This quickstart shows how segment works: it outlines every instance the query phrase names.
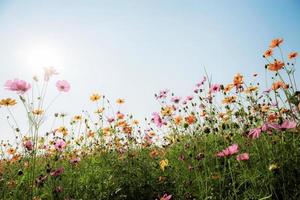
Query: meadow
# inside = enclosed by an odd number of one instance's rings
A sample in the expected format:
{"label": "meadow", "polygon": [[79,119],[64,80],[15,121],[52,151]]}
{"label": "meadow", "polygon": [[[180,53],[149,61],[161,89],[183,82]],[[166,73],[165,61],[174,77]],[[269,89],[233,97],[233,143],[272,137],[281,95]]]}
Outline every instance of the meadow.
{"label": "meadow", "polygon": [[[41,131],[44,123],[47,123],[48,110],[56,101],[56,97],[47,105],[45,99],[48,87],[53,87],[52,82],[58,72],[53,67],[45,68],[43,77],[34,77],[30,82],[19,79],[7,80],[3,88],[12,92],[12,97],[5,97],[0,100],[0,113],[7,121],[16,139],[10,142],[2,141],[0,145],[0,199],[32,199],[36,200],[49,199],[108,199],[167,200],[180,199],[184,200],[221,199],[278,199],[300,199],[300,131],[299,127],[300,109],[300,93],[297,89],[295,64],[298,52],[285,53],[281,46],[285,43],[282,38],[273,39],[262,57],[266,61],[265,72],[271,78],[266,80],[267,84],[256,81],[262,75],[256,74],[248,78],[237,72],[230,83],[215,83],[207,73],[191,90],[191,95],[180,97],[167,90],[162,90],[155,94],[155,100],[161,105],[161,109],[153,113],[151,118],[142,123],[130,115],[122,112],[122,105],[127,102],[121,98],[111,102],[105,95],[96,92],[89,97],[90,103],[95,105],[95,111],[83,112],[73,116],[68,116],[64,113],[50,114],[59,125],[45,132]],[[57,80],[55,84],[60,98],[65,98],[72,85],[65,80]],[[24,121],[29,122],[25,130],[18,126],[14,111],[15,106],[24,106]],[[248,83],[248,79],[254,80]]]}

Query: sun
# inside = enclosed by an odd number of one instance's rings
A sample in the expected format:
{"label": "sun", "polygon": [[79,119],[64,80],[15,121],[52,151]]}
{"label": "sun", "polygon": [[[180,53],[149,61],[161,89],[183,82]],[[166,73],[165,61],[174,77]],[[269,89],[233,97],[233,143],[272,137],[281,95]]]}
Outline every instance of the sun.
{"label": "sun", "polygon": [[57,47],[50,44],[37,44],[39,45],[34,45],[32,46],[25,52],[27,60],[28,67],[35,71],[38,70],[43,69],[41,68],[52,66],[58,69],[61,69],[63,65],[63,59],[61,49],[57,48]]}

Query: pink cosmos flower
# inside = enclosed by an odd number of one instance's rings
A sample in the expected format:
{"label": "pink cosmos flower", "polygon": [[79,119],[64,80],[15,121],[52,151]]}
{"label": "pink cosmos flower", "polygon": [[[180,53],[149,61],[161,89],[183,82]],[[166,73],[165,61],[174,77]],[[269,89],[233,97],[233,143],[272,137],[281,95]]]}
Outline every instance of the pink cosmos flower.
{"label": "pink cosmos flower", "polygon": [[111,123],[115,121],[116,120],[112,117],[110,117],[106,120],[110,123]]}
{"label": "pink cosmos flower", "polygon": [[186,101],[190,101],[193,100],[194,97],[191,95],[189,97],[188,95],[185,99]]}
{"label": "pink cosmos flower", "polygon": [[12,91],[16,91],[19,94],[23,94],[31,88],[31,85],[23,80],[15,79],[14,80],[10,80],[6,81],[5,86],[4,84],[5,89]]}
{"label": "pink cosmos flower", "polygon": [[64,172],[64,168],[63,167],[59,167],[61,168],[58,168],[50,172],[50,175],[54,177],[58,177],[59,176]]}
{"label": "pink cosmos flower", "polygon": [[280,125],[273,123],[266,123],[262,125],[261,130],[265,132],[265,131],[269,131],[269,130],[273,129],[277,130],[281,128]]}
{"label": "pink cosmos flower", "polygon": [[211,84],[210,91],[211,93],[215,93],[220,91],[221,86],[218,84],[213,84],[212,86]]}
{"label": "pink cosmos flower", "polygon": [[171,97],[171,102],[175,103],[179,103],[179,102],[181,99],[182,98],[177,96],[172,98]]}
{"label": "pink cosmos flower", "polygon": [[58,73],[55,68],[51,66],[52,67],[45,67],[44,70],[44,79],[45,81],[49,81],[50,77],[54,75],[57,75]]}
{"label": "pink cosmos flower", "polygon": [[203,84],[204,86],[204,84],[207,79],[205,75],[202,80],[198,83],[196,85],[197,88],[200,88]]}
{"label": "pink cosmos flower", "polygon": [[242,161],[249,160],[249,154],[247,153],[244,153],[237,155],[236,159],[239,161]]}
{"label": "pink cosmos flower", "polygon": [[297,123],[293,121],[286,120],[281,124],[280,128],[281,126],[281,129],[292,129],[297,127]]}
{"label": "pink cosmos flower", "polygon": [[260,128],[255,128],[251,130],[250,130],[248,134],[249,137],[253,139],[257,138],[261,135],[262,129]]}
{"label": "pink cosmos flower", "polygon": [[24,143],[24,147],[29,151],[33,150],[33,144],[31,140],[29,140]]}
{"label": "pink cosmos flower", "polygon": [[232,155],[237,153],[239,150],[238,144],[234,144],[228,147],[222,151],[216,154],[218,158],[219,157],[228,157]]}
{"label": "pink cosmos flower", "polygon": [[155,93],[155,97],[158,99],[165,99],[167,96],[167,92],[168,94],[169,90],[164,89],[166,90],[162,90],[158,92],[160,93],[156,94]]}
{"label": "pink cosmos flower", "polygon": [[55,149],[59,151],[63,151],[66,146],[66,142],[64,140],[60,139],[56,141],[55,144]]}
{"label": "pink cosmos flower", "polygon": [[61,81],[57,81],[56,86],[58,90],[58,91],[63,92],[68,92],[70,89],[70,84],[65,80],[59,80]]}
{"label": "pink cosmos flower", "polygon": [[75,157],[71,159],[70,162],[70,163],[74,165],[79,163],[81,160],[79,157]]}
{"label": "pink cosmos flower", "polygon": [[160,117],[159,113],[155,112],[153,113],[152,114],[152,122],[156,124],[155,125],[159,128],[161,128],[164,124],[165,126],[165,124],[164,120]]}
{"label": "pink cosmos flower", "polygon": [[163,197],[160,198],[160,200],[170,200],[172,197],[172,195],[170,195],[164,194]]}

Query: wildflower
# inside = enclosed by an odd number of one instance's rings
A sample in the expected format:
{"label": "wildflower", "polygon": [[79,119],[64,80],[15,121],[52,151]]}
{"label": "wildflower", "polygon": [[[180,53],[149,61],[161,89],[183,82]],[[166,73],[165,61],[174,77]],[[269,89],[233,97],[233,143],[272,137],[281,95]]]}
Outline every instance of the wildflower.
{"label": "wildflower", "polygon": [[32,111],[33,115],[42,115],[44,111],[41,109],[37,109]]}
{"label": "wildflower", "polygon": [[261,128],[255,128],[251,130],[250,130],[248,134],[249,137],[253,139],[258,138],[260,135],[262,131]]}
{"label": "wildflower", "polygon": [[249,160],[249,154],[247,153],[244,153],[237,155],[236,159],[239,161],[242,161]]}
{"label": "wildflower", "polygon": [[162,171],[164,171],[167,166],[169,166],[169,163],[167,159],[163,159],[165,160],[161,160],[159,164]]}
{"label": "wildflower", "polygon": [[27,140],[26,142],[25,140],[24,147],[29,151],[33,150],[33,142],[31,140]]}
{"label": "wildflower", "polygon": [[175,124],[178,125],[182,122],[182,117],[180,116],[178,116],[174,118]]}
{"label": "wildflower", "polygon": [[70,163],[74,165],[79,163],[81,160],[79,157],[73,157],[70,161]]}
{"label": "wildflower", "polygon": [[160,128],[164,125],[165,125],[165,122],[164,121],[157,112],[153,113],[152,114],[152,120],[151,120],[156,126]]}
{"label": "wildflower", "polygon": [[133,120],[132,123],[134,125],[138,125],[139,123],[139,121],[137,120]]}
{"label": "wildflower", "polygon": [[225,92],[229,92],[234,86],[234,84],[229,84],[225,86],[224,91]]}
{"label": "wildflower", "polygon": [[156,99],[165,99],[167,97],[167,93],[170,91],[167,90],[162,90],[157,94],[155,94]]}
{"label": "wildflower", "polygon": [[198,153],[195,158],[195,159],[199,161],[203,159],[205,157],[203,153]]}
{"label": "wildflower", "polygon": [[283,39],[281,38],[275,38],[277,39],[273,39],[271,42],[269,47],[272,48],[279,47],[279,46],[283,41]]}
{"label": "wildflower", "polygon": [[172,97],[171,100],[171,102],[175,103],[179,103],[181,99],[181,97],[175,96],[177,97]]}
{"label": "wildflower", "polygon": [[196,122],[197,120],[195,116],[196,115],[190,115],[186,117],[185,116],[185,121],[190,125]]}
{"label": "wildflower", "polygon": [[80,115],[75,115],[73,118],[74,121],[81,121],[82,120],[82,116]]}
{"label": "wildflower", "polygon": [[66,146],[66,142],[64,140],[60,139],[56,141],[55,144],[55,149],[59,151],[63,151]]}
{"label": "wildflower", "polygon": [[244,91],[247,95],[247,93],[251,93],[257,91],[258,87],[259,86],[251,86],[249,87]]}
{"label": "wildflower", "polygon": [[100,114],[104,112],[105,108],[103,106],[102,108],[98,108],[95,112],[96,114]]}
{"label": "wildflower", "polygon": [[49,78],[54,75],[57,75],[58,73],[54,67],[48,67],[44,68],[44,79],[45,81],[49,81]]}
{"label": "wildflower", "polygon": [[281,129],[293,129],[297,127],[297,123],[293,121],[286,120],[281,124],[280,128],[281,126]]}
{"label": "wildflower", "polygon": [[5,86],[4,84],[5,89],[12,91],[16,91],[19,94],[23,94],[31,88],[31,85],[23,80],[15,79],[14,80],[10,80],[6,81]]}
{"label": "wildflower", "polygon": [[62,126],[58,128],[57,131],[61,133],[65,136],[68,135],[68,129],[64,126]]}
{"label": "wildflower", "polygon": [[61,81],[57,81],[56,86],[58,90],[58,91],[63,92],[68,92],[70,89],[70,84],[65,80],[59,80]]}
{"label": "wildflower", "polygon": [[171,116],[173,111],[173,107],[169,106],[165,106],[167,107],[163,107],[161,110],[161,114],[164,116]]}
{"label": "wildflower", "polygon": [[272,163],[273,164],[270,164],[268,169],[270,170],[268,171],[273,171],[279,168],[277,164],[276,163]]}
{"label": "wildflower", "polygon": [[149,153],[150,157],[154,158],[158,156],[159,155],[158,151],[154,149],[155,150],[153,150]]}
{"label": "wildflower", "polygon": [[200,88],[203,84],[204,86],[204,82],[205,83],[207,79],[205,75],[202,80],[198,83],[196,85],[197,88]]}
{"label": "wildflower", "polygon": [[95,93],[90,96],[90,100],[94,102],[98,101],[101,97],[98,93]]}
{"label": "wildflower", "polygon": [[170,195],[164,194],[163,197],[160,198],[160,200],[170,200],[172,197],[172,195]]}
{"label": "wildflower", "polygon": [[120,105],[125,103],[125,100],[120,98],[116,100],[116,103]]}
{"label": "wildflower", "polygon": [[218,84],[213,84],[212,86],[211,84],[210,91],[211,93],[215,93],[219,91],[220,91],[221,86]]}
{"label": "wildflower", "polygon": [[16,104],[16,100],[9,98],[5,98],[7,99],[1,99],[0,104],[2,106],[8,106],[6,107],[11,106],[17,105]]}
{"label": "wildflower", "polygon": [[16,150],[13,148],[9,148],[8,150],[7,148],[7,153],[10,155],[12,155],[16,153]]}
{"label": "wildflower", "polygon": [[54,177],[58,177],[59,176],[64,172],[64,168],[63,167],[59,167],[61,168],[58,168],[50,172],[50,175]]}
{"label": "wildflower", "polygon": [[265,58],[269,57],[273,55],[273,49],[269,49],[265,51],[263,55]]}
{"label": "wildflower", "polygon": [[288,88],[288,85],[287,85],[281,81],[276,81],[278,82],[274,82],[272,85],[272,89],[275,91],[279,89],[279,88],[286,89]]}
{"label": "wildflower", "polygon": [[298,53],[296,52],[292,52],[290,53],[289,53],[288,57],[289,59],[293,59],[297,57],[298,55]]}
{"label": "wildflower", "polygon": [[106,120],[110,123],[111,123],[115,121],[116,120],[112,117],[110,117]]}
{"label": "wildflower", "polygon": [[238,74],[234,76],[233,82],[234,86],[238,86],[242,84],[243,84],[243,76],[242,75],[238,73]]}
{"label": "wildflower", "polygon": [[237,144],[234,144],[228,147],[222,151],[216,154],[218,158],[219,157],[228,157],[232,155],[237,153],[239,151],[238,146]]}
{"label": "wildflower", "polygon": [[268,69],[271,71],[277,71],[283,68],[285,64],[282,62],[278,60],[275,60],[274,63],[268,64]]}
{"label": "wildflower", "polygon": [[236,96],[228,96],[230,97],[226,97],[223,99],[223,103],[226,104],[230,104],[235,102],[236,100]]}

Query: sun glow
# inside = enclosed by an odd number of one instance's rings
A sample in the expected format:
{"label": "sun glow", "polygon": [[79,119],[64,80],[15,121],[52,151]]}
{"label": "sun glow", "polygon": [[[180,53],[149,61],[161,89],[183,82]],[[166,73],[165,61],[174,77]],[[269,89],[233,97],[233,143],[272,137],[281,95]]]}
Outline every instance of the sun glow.
{"label": "sun glow", "polygon": [[29,48],[27,52],[25,52],[28,65],[33,71],[39,70],[44,67],[53,66],[56,68],[61,69],[63,65],[63,59],[61,50],[51,45],[45,44],[39,44],[41,45],[36,45]]}

